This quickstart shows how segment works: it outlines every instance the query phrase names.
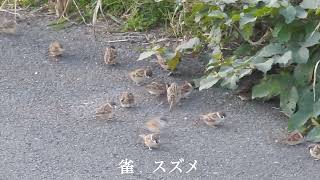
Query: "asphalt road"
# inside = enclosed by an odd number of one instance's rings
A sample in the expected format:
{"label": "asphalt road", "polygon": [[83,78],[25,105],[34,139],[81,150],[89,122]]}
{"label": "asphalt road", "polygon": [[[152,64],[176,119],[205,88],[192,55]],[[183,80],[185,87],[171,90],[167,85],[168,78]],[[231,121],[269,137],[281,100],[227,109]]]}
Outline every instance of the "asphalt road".
{"label": "asphalt road", "polygon": [[[0,179],[8,180],[23,179],[29,180],[46,179],[185,179],[292,179],[318,179],[320,175],[320,162],[313,160],[309,155],[306,144],[290,147],[274,141],[286,125],[286,117],[272,107],[276,105],[260,102],[245,102],[240,100],[230,92],[224,89],[214,88],[200,92],[196,91],[178,107],[170,113],[166,103],[159,105],[160,101],[146,92],[142,87],[138,87],[128,79],[127,73],[136,68],[148,66],[152,67],[156,78],[162,78],[170,82],[180,82],[187,77],[166,78],[166,74],[154,62],[146,61],[137,62],[139,43],[125,42],[113,43],[118,51],[120,64],[115,67],[107,67],[102,60],[103,52],[108,40],[124,38],[123,36],[111,35],[100,35],[97,41],[93,40],[88,27],[82,26],[71,27],[66,30],[55,31],[49,27],[47,18],[34,17],[25,21],[21,21],[16,35],[0,35]],[[142,131],[143,124],[148,118],[163,114],[169,119],[169,126],[162,136],[160,149],[151,151],[143,147],[138,136]],[[109,100],[118,101],[119,94],[124,91],[133,92],[136,97],[137,107],[129,109],[116,108],[116,119],[112,122],[96,119],[94,115],[95,108]],[[211,111],[224,111],[227,115],[227,121],[219,128],[214,129],[202,125],[194,127],[193,122],[199,115]],[[58,40],[65,46],[66,52],[59,62],[51,61],[47,54],[47,48],[52,40]],[[120,162],[126,158],[132,161],[134,174],[121,174]],[[161,171],[153,172],[158,166],[154,161],[163,161],[166,172]],[[169,173],[174,166],[173,162],[180,162],[181,173],[177,170]],[[186,172],[195,161],[197,170]]]}

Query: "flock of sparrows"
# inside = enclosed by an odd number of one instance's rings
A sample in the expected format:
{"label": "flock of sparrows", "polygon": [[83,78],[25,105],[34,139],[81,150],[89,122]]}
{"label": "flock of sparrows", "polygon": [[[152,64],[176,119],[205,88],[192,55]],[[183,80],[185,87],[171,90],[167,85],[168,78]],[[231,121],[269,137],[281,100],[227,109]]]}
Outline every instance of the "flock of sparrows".
{"label": "flock of sparrows", "polygon": [[[166,95],[170,110],[179,103],[181,99],[187,98],[192,92],[194,88],[191,83],[187,82],[179,86],[176,82],[170,84],[163,82],[154,81],[148,84],[145,84],[148,78],[152,77],[152,70],[149,68],[140,68],[142,69],[137,69],[129,73],[130,79],[138,85],[144,85],[146,91],[153,95],[158,96]],[[163,128],[167,126],[167,121],[162,117],[154,117],[145,123],[145,127],[149,132],[140,136],[143,140],[145,145],[150,149],[160,147],[160,133]],[[213,112],[199,116],[198,122],[202,122],[211,127],[216,127],[223,122],[226,116],[224,112]],[[114,112],[115,103],[111,102],[108,102],[96,109],[96,116],[105,119],[112,119]],[[54,41],[50,44],[48,54],[53,60],[58,61],[59,57],[63,55],[64,49],[62,45],[57,41]],[[104,60],[105,64],[113,66],[118,63],[116,60],[117,53],[115,47],[111,46],[105,49]],[[135,105],[134,95],[129,92],[123,92],[119,99],[121,107],[128,108]],[[288,134],[285,142],[290,145],[294,145],[299,144],[305,140],[303,136],[299,131],[295,131]],[[14,33],[16,29],[15,22],[0,18],[1,24],[0,29],[0,33]],[[320,159],[320,144],[311,144],[309,147],[310,155],[316,159]],[[164,61],[161,56],[157,55],[158,62],[162,68],[166,69]]]}
{"label": "flock of sparrows", "polygon": [[[190,82],[185,81],[185,83],[181,85],[174,82],[170,84],[160,81],[154,81],[150,83],[147,83],[148,80],[153,74],[152,70],[148,67],[146,68],[140,68],[129,72],[129,77],[135,84],[139,86],[144,85],[146,91],[153,95],[159,97],[166,94],[169,107],[169,111],[173,111],[171,110],[180,103],[181,99],[188,98],[193,91],[194,87]],[[149,131],[145,134],[138,135],[142,138],[145,145],[147,147],[151,150],[153,148],[158,148],[160,145],[160,134],[163,128],[167,127],[167,120],[161,116],[152,118],[145,123],[145,129]],[[217,127],[221,123],[222,123],[226,116],[225,113],[219,112],[213,112],[208,114],[200,115],[198,122],[203,122],[211,127]],[[115,103],[111,102],[107,102],[96,109],[95,113],[97,117],[109,120],[113,118],[114,113],[114,109]],[[104,57],[104,63],[111,66],[118,64],[117,57],[117,53],[115,47],[111,46],[105,49]],[[135,106],[135,98],[133,94],[129,92],[124,92],[120,95],[119,100],[121,107],[125,108],[129,108]],[[49,55],[53,60],[57,61],[64,51],[63,46],[57,41],[53,41],[49,47]]]}
{"label": "flock of sparrows", "polygon": [[[286,144],[291,145],[297,145],[302,143],[306,140],[305,139],[301,132],[297,130],[296,130],[287,134],[287,135],[286,139],[283,140]],[[310,155],[316,160],[320,160],[320,144],[310,144],[308,147]]]}

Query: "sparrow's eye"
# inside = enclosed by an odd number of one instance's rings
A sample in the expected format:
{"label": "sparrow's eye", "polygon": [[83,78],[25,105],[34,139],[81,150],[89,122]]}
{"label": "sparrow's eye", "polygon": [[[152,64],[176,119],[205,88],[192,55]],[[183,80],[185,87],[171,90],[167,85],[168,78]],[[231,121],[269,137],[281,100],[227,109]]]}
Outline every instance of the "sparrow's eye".
{"label": "sparrow's eye", "polygon": [[219,118],[224,119],[226,117],[224,113],[218,113]]}

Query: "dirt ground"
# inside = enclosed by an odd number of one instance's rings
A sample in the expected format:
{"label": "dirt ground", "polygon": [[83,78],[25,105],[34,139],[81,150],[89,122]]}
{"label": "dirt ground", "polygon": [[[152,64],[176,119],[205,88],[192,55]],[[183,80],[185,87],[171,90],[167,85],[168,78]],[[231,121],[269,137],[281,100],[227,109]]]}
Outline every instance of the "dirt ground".
{"label": "dirt ground", "polygon": [[[114,34],[98,33],[96,41],[92,36],[91,28],[84,26],[74,26],[57,31],[48,26],[50,17],[36,16],[19,21],[17,35],[0,35],[0,179],[6,180],[23,179],[193,179],[300,179],[319,179],[320,162],[312,159],[306,149],[307,143],[292,147],[275,142],[279,133],[286,125],[287,118],[274,108],[276,104],[251,101],[241,101],[228,90],[217,88],[194,92],[189,99],[183,101],[180,106],[169,112],[167,103],[160,104],[160,100],[148,94],[143,87],[136,86],[128,77],[128,72],[136,68],[149,66],[154,70],[154,79],[162,79],[168,82],[182,82],[193,74],[201,72],[201,63],[191,59],[179,66],[183,71],[182,76],[170,77],[152,60],[136,61],[139,55],[139,50],[145,46],[139,33],[134,41],[109,43],[107,41],[125,39],[126,34],[112,33]],[[161,137],[161,149],[151,151],[143,147],[138,136],[143,130],[143,125],[150,117],[164,114],[169,120],[168,127]],[[110,99],[118,103],[119,94],[124,91],[129,91],[135,94],[137,106],[130,109],[124,109],[117,106],[115,121],[109,122],[95,118],[95,109]],[[194,126],[193,122],[200,114],[212,111],[223,111],[228,115],[225,123],[219,128],[210,128],[204,125]],[[48,44],[54,40],[58,40],[65,46],[65,53],[58,63],[53,61],[47,55]],[[119,65],[112,67],[105,65],[102,60],[105,47],[111,44],[117,48]],[[134,174],[121,174],[120,161],[125,159],[132,160]],[[163,167],[166,171],[153,172],[157,167],[156,161],[164,161]],[[180,162],[181,173],[177,170],[170,173],[176,162]],[[187,173],[186,172],[196,160],[197,169]]]}

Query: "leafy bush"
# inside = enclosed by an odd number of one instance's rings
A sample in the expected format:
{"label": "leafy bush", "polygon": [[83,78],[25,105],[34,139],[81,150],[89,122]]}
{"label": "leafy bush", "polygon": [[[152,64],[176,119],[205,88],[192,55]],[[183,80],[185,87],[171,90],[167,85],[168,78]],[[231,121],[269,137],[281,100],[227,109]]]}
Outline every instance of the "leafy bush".
{"label": "leafy bush", "polygon": [[[122,18],[125,22],[123,26],[124,30],[128,30],[141,31],[147,29],[156,25],[160,23],[167,21],[168,14],[172,12],[175,4],[175,0],[165,0],[156,4],[153,0],[134,0],[130,1],[108,0],[102,0],[102,7],[104,12],[108,14],[118,18]],[[86,0],[77,1],[81,10],[84,11],[84,17],[89,20],[91,20],[93,15],[93,11],[95,7],[96,1]]]}
{"label": "leafy bush", "polygon": [[[166,62],[170,64],[170,69],[174,69],[187,48],[193,50],[202,48],[202,52],[209,52],[210,59],[207,64],[205,75],[199,80],[199,90],[207,89],[216,84],[232,89],[236,89],[241,78],[249,76],[255,71],[263,72],[264,76],[252,89],[252,98],[266,100],[276,97],[280,98],[281,111],[289,117],[288,126],[289,131],[298,130],[307,136],[307,140],[314,141],[320,141],[320,126],[319,122],[320,108],[320,87],[319,78],[320,74],[317,68],[320,61],[320,34],[318,30],[320,26],[320,3],[316,0],[291,1],[285,0],[274,1],[268,0],[255,1],[219,0],[199,0],[195,1],[179,1],[186,15],[182,22],[184,29],[188,29],[190,33],[197,36],[179,47],[184,47],[171,52],[161,47],[156,47],[149,51],[141,54],[139,60],[146,58],[153,54],[164,55]],[[172,55],[166,57],[166,53]]]}

